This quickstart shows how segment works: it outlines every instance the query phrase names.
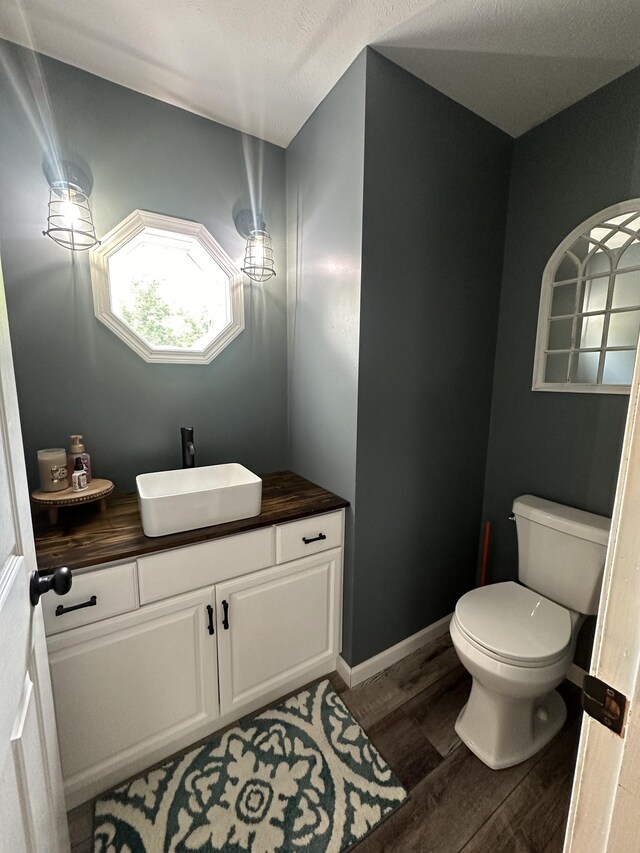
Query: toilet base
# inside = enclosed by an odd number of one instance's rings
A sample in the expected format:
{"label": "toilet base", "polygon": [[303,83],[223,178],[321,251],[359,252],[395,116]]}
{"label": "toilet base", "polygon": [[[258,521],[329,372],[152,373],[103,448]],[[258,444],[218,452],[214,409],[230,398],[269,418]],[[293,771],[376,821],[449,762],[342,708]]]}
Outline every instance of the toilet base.
{"label": "toilet base", "polygon": [[489,690],[474,679],[469,700],[460,713],[455,724],[455,731],[466,746],[484,763],[492,769],[499,770],[521,763],[539,751],[554,737],[564,724],[567,714],[565,703],[556,690],[536,699],[517,699]]}

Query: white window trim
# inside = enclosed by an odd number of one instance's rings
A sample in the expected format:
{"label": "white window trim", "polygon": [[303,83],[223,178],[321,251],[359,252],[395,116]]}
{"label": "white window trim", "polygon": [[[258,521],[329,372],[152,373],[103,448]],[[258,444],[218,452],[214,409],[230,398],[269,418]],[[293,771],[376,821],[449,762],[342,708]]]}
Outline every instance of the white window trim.
{"label": "white window trim", "polygon": [[565,253],[575,242],[578,238],[607,219],[633,211],[634,207],[640,211],[640,197],[615,204],[598,212],[577,226],[559,245],[550,257],[543,273],[535,350],[532,391],[610,394],[630,394],[630,385],[609,385],[590,383],[548,383],[544,381],[545,361],[545,352],[550,329],[550,318],[554,278],[557,267]]}
{"label": "white window trim", "polygon": [[[90,265],[95,316],[144,360],[151,363],[208,364],[244,329],[244,298],[241,274],[231,259],[203,225],[196,222],[140,210],[135,210],[124,220],[114,227],[90,253]],[[174,348],[151,347],[111,310],[111,306],[108,267],[109,258],[146,227],[161,229],[196,238],[207,252],[225,272],[229,277],[232,322],[202,350],[178,351]]]}

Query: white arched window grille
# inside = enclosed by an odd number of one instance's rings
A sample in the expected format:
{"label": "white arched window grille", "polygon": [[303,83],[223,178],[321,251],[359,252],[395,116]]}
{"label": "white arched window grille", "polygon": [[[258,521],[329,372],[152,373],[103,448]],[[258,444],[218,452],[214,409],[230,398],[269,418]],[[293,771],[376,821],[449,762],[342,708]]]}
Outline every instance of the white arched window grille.
{"label": "white arched window grille", "polygon": [[545,268],[542,285],[534,367],[533,390],[628,394],[632,379],[640,326],[640,198],[609,207],[581,224],[557,248]]}

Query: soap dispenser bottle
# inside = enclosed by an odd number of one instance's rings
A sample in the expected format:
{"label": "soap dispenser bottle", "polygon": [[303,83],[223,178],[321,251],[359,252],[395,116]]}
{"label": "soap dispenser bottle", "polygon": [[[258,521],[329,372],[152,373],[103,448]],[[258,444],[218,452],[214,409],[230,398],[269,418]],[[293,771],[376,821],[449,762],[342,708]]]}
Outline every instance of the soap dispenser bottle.
{"label": "soap dispenser bottle", "polygon": [[68,471],[69,479],[72,479],[74,471],[76,468],[76,459],[80,458],[82,463],[83,468],[86,475],[87,485],[92,481],[91,472],[90,455],[85,451],[85,447],[83,443],[83,435],[71,435],[71,445],[67,456],[68,464]]}
{"label": "soap dispenser bottle", "polygon": [[76,456],[74,464],[74,470],[72,476],[72,490],[75,492],[82,491],[88,488],[87,474],[84,468],[83,461],[80,454]]}

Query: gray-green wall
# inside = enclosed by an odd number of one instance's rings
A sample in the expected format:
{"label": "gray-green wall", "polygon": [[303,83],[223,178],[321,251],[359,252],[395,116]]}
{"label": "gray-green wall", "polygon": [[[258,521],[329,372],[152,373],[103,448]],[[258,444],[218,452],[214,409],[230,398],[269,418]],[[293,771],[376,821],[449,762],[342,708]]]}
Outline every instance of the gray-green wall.
{"label": "gray-green wall", "polygon": [[[640,68],[615,81],[515,141],[509,207],[483,514],[492,524],[491,581],[517,577],[517,544],[515,526],[507,520],[514,497],[527,492],[599,514],[611,515],[629,396],[531,391],[541,279],[547,261],[560,242],[586,218],[615,203],[640,196]],[[590,638],[595,620],[588,620],[581,633],[576,660],[583,666],[589,666]]]}
{"label": "gray-green wall", "polygon": [[[287,466],[286,381],[285,150],[54,61],[38,57],[14,46],[0,42],[4,71],[0,77],[0,240],[28,470],[32,484],[37,484],[35,453],[40,447],[65,445],[71,432],[84,433],[97,475],[113,479],[119,491],[132,491],[136,473],[180,466],[180,425],[194,425],[198,464],[239,461],[261,474]],[[41,167],[48,152],[47,134],[58,140],[62,152],[86,160],[95,179],[91,202],[99,236],[137,208],[201,221],[235,261],[242,259],[243,241],[233,226],[233,210],[249,204],[252,193],[258,197],[273,238],[279,276],[263,288],[244,284],[246,329],[209,366],[147,364],[94,317],[87,254],[73,255],[43,236],[49,190]],[[40,97],[41,116],[24,81],[37,81],[41,70],[49,105]],[[19,81],[20,98],[10,80]]]}
{"label": "gray-green wall", "polygon": [[343,655],[351,659],[353,612],[353,545],[357,427],[358,355],[362,237],[366,52],[362,53],[314,112],[287,149],[288,280],[290,292],[289,429],[290,463],[293,470],[347,498],[351,503],[346,520]]}
{"label": "gray-green wall", "polygon": [[531,391],[534,354],[541,281],[547,261],[560,242],[586,218],[615,203],[640,196],[640,68],[615,81],[515,141],[508,217],[483,515],[493,523],[491,578],[497,580],[516,576],[517,548],[514,526],[507,521],[514,497],[527,492],[597,513],[611,515],[629,396]]}
{"label": "gray-green wall", "polygon": [[297,299],[291,321],[290,438],[292,468],[351,499],[346,557],[343,657],[354,666],[449,613],[459,595],[473,585],[485,462],[511,140],[498,130],[369,49],[358,58],[287,149],[290,285]]}
{"label": "gray-green wall", "polygon": [[363,661],[451,612],[458,597],[474,585],[478,528],[481,514],[511,149],[510,137],[370,49],[367,64],[362,281],[359,372],[353,646],[353,664]]}
{"label": "gray-green wall", "polygon": [[[261,473],[288,466],[349,499],[345,572],[344,656],[353,666],[450,612],[458,596],[474,584],[481,520],[493,521],[492,580],[516,576],[516,532],[506,519],[514,496],[527,491],[597,512],[611,511],[628,398],[530,392],[541,273],[552,251],[576,224],[603,207],[640,193],[640,69],[630,73],[516,141],[509,186],[511,139],[369,49],[361,54],[291,143],[285,155],[283,150],[59,63],[0,42],[5,72],[0,79],[0,239],[28,467],[35,485],[35,450],[66,442],[70,432],[84,432],[97,474],[113,478],[119,491],[132,491],[137,472],[179,466],[179,425],[195,425],[199,464],[236,460]],[[94,318],[86,255],[74,257],[42,236],[48,188],[41,168],[53,135],[65,154],[86,160],[94,176],[93,210],[100,235],[136,208],[201,220],[236,261],[244,246],[233,225],[233,213],[257,193],[273,238],[279,275],[264,288],[245,285],[246,329],[210,366],[148,365]],[[49,102],[15,90],[11,78],[36,81],[41,70]]]}

